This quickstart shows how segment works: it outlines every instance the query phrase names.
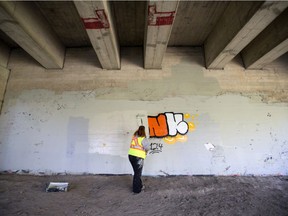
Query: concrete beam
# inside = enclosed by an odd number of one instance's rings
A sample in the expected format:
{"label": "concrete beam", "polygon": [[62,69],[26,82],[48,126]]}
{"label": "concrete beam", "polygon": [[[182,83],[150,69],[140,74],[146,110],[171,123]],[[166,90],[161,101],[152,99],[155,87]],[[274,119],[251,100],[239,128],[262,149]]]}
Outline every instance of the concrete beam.
{"label": "concrete beam", "polygon": [[144,45],[144,68],[149,69],[161,69],[162,65],[162,61],[166,51],[174,21],[178,6],[179,1],[167,1],[161,0],[163,1],[148,1],[147,7],[146,18],[145,40]]}
{"label": "concrete beam", "polygon": [[117,37],[117,33],[113,19],[111,7],[109,2],[105,0],[99,1],[95,1],[92,0],[88,1],[74,1],[76,7],[81,18],[83,22],[93,47],[104,70],[105,69],[120,69],[120,50]]}
{"label": "concrete beam", "polygon": [[5,67],[3,68],[7,68],[8,63],[10,55],[10,49],[4,42],[0,41],[0,66]]}
{"label": "concrete beam", "polygon": [[9,75],[9,71],[7,68],[9,58],[10,54],[10,48],[4,44],[4,43],[0,41],[0,114],[1,112],[1,111],[3,103],[5,93],[8,79]]}
{"label": "concrete beam", "polygon": [[267,64],[273,61],[288,51],[288,8],[283,13],[278,16],[271,24],[252,41],[241,53],[244,64],[246,68],[253,69],[261,69]]}
{"label": "concrete beam", "polygon": [[48,69],[57,68],[62,68],[64,63],[65,48],[58,39],[52,30],[47,22],[33,2],[24,2],[4,1],[0,1],[0,29],[4,32],[37,61],[43,66]]}
{"label": "concrete beam", "polygon": [[287,8],[288,2],[283,1],[277,2],[240,2],[233,2],[235,1],[229,3],[229,4],[222,16],[206,40],[204,45],[205,53],[206,67],[210,69],[221,69],[241,51],[245,47],[283,11]]}
{"label": "concrete beam", "polygon": [[10,72],[7,68],[0,66],[0,114],[1,112],[3,103],[6,90],[6,86],[7,86],[8,79]]}

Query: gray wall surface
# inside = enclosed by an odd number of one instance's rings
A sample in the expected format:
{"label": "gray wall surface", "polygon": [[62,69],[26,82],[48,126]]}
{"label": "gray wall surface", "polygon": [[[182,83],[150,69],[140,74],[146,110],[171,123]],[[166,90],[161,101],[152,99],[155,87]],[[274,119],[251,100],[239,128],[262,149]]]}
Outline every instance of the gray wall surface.
{"label": "gray wall surface", "polygon": [[150,139],[151,150],[145,162],[143,174],[150,175],[288,175],[288,169],[288,105],[288,90],[287,55],[275,61],[264,70],[245,70],[237,57],[223,70],[208,70],[203,67],[203,51],[199,48],[168,48],[163,63],[163,68],[158,70],[145,70],[142,66],[142,49],[134,48],[123,49],[121,57],[121,70],[102,70],[99,64],[94,62],[95,54],[92,48],[67,49],[63,70],[46,70],[22,50],[13,50],[8,67],[11,71],[0,119],[0,171],[40,173],[67,173],[122,174],[133,173],[127,155],[132,135],[142,120],[149,135],[148,118],[164,114],[175,115],[182,114],[181,124],[186,124],[190,127],[182,135],[179,133],[182,129],[170,119],[167,123],[170,135],[175,128],[177,136],[171,137],[167,135]]}

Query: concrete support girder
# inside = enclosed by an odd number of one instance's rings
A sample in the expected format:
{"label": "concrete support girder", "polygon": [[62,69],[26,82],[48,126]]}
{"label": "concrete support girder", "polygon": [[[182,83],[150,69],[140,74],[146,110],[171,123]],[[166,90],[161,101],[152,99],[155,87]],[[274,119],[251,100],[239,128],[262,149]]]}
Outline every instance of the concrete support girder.
{"label": "concrete support girder", "polygon": [[0,29],[12,39],[21,47],[27,52],[37,61],[44,67],[48,69],[57,68],[62,68],[64,63],[65,48],[57,37],[52,30],[47,22],[33,2],[20,2],[4,1],[0,1]]}
{"label": "concrete support girder", "polygon": [[120,50],[117,35],[117,31],[113,19],[111,7],[109,2],[105,0],[99,1],[95,1],[92,0],[88,1],[73,1],[83,22],[92,45],[97,55],[99,61],[103,69],[120,69]]}
{"label": "concrete support girder", "polygon": [[162,61],[166,51],[174,21],[175,16],[178,8],[179,1],[165,1],[148,1],[147,7],[146,18],[145,40],[144,45],[144,68],[149,69],[161,69],[162,65]]}
{"label": "concrete support girder", "polygon": [[215,27],[209,35],[204,44],[205,53],[206,67],[210,69],[222,69],[231,60],[264,29],[288,6],[288,2],[240,2],[236,2],[230,2],[223,15],[218,22]]}
{"label": "concrete support girder", "polygon": [[3,68],[7,68],[9,58],[10,54],[10,49],[6,44],[1,41],[0,42],[0,66],[5,67]]}
{"label": "concrete support girder", "polygon": [[6,88],[9,75],[9,71],[7,68],[9,58],[10,54],[10,48],[4,44],[4,43],[0,41],[0,112],[1,114],[1,110],[4,98]]}
{"label": "concrete support girder", "polygon": [[246,68],[253,69],[261,69],[267,64],[273,61],[288,51],[288,8],[283,13],[278,16],[271,24],[252,41],[241,53],[244,64]]}

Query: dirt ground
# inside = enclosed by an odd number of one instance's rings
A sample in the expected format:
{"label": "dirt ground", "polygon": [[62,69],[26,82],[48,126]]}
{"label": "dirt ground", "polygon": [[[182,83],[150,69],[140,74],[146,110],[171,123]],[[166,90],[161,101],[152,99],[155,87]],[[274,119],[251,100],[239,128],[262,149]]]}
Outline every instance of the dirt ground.
{"label": "dirt ground", "polygon": [[[128,175],[118,176],[91,175],[79,176],[66,175],[48,176],[16,175],[17,174],[0,174],[0,216],[13,215],[31,215],[36,216],[45,215],[58,216],[67,215],[71,216],[84,215],[90,216],[103,215],[119,216],[126,215],[166,215],[230,215],[239,215],[243,216],[260,215],[273,215],[280,216],[288,215],[288,176],[268,177],[249,177],[231,176],[227,177],[201,176],[178,176],[156,177],[144,177],[142,178],[146,187],[145,191],[135,195],[131,191],[132,176]],[[68,192],[45,192],[46,184],[50,182],[69,182],[69,188]]]}

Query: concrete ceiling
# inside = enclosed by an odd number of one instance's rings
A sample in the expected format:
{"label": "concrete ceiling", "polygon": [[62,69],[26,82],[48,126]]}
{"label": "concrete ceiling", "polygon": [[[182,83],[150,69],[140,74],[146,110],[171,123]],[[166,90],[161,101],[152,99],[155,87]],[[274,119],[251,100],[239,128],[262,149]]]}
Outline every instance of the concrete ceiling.
{"label": "concrete ceiling", "polygon": [[[145,48],[150,46],[146,40],[149,40],[149,35],[153,35],[158,38],[155,43],[155,47],[163,35],[166,35],[166,39],[161,39],[162,44],[166,43],[165,47],[170,46],[201,46],[205,47],[206,65],[211,68],[223,68],[223,64],[217,63],[217,58],[222,58],[223,53],[229,52],[231,55],[230,59],[241,52],[248,52],[247,57],[256,51],[253,50],[253,42],[259,47],[259,43],[270,43],[266,35],[261,35],[265,29],[271,28],[265,31],[275,32],[271,37],[281,34],[281,39],[268,50],[262,51],[266,53],[280,44],[282,48],[278,50],[278,55],[274,55],[274,59],[287,52],[288,46],[286,41],[288,36],[288,25],[283,20],[288,22],[287,9],[288,2],[283,1],[280,6],[261,2],[234,2],[232,6],[230,1],[176,1],[175,9],[169,10],[174,12],[174,21],[168,33],[161,33],[159,29],[164,27],[159,27],[156,34],[154,30],[149,31],[149,27],[147,27],[147,12],[146,8],[150,5],[156,3],[152,1],[108,1],[111,13],[105,12],[115,20],[113,24],[118,47],[125,46],[143,46],[148,55],[155,55]],[[28,3],[33,6],[33,11],[38,10],[48,23],[45,28],[54,32],[65,48],[93,46],[93,41],[87,33],[79,12],[81,5],[76,8],[74,1],[33,1]],[[12,35],[7,36],[7,30],[0,25],[0,37],[2,42],[11,48],[19,47],[19,42],[16,43]],[[161,6],[157,5],[157,10],[165,11],[165,8],[173,7],[168,2]],[[258,26],[250,23],[259,22],[265,18],[266,21]],[[0,3],[0,15],[6,13],[7,8],[3,10]],[[282,13],[282,20],[275,22],[276,18],[280,17]],[[275,29],[274,26],[281,25],[277,23],[285,23]],[[236,47],[235,43],[240,44],[243,43],[240,47]],[[265,9],[267,14],[260,15]],[[246,40],[247,34],[252,35]],[[266,19],[268,13],[271,18]],[[249,46],[252,46],[252,51],[249,50]],[[277,29],[281,29],[279,34],[278,34]],[[234,40],[234,45],[229,46]],[[104,9],[106,4],[102,2]],[[258,44],[254,40],[260,40]],[[212,53],[218,49],[218,53]],[[227,33],[229,38],[225,39]],[[235,26],[242,26],[237,29]],[[215,46],[219,43],[219,47]],[[257,39],[260,34],[261,37]]]}
{"label": "concrete ceiling", "polygon": [[[204,1],[205,2],[179,1],[178,11],[169,41],[169,46],[202,46],[205,40],[215,25],[229,3],[225,1],[220,2]],[[35,3],[49,23],[59,38],[66,47],[76,47],[91,46],[91,43],[75,6],[72,1],[35,1]],[[120,46],[144,46],[145,19],[146,1],[112,1],[111,4],[113,7]],[[0,36],[10,47],[17,47],[18,45],[1,31]]]}

